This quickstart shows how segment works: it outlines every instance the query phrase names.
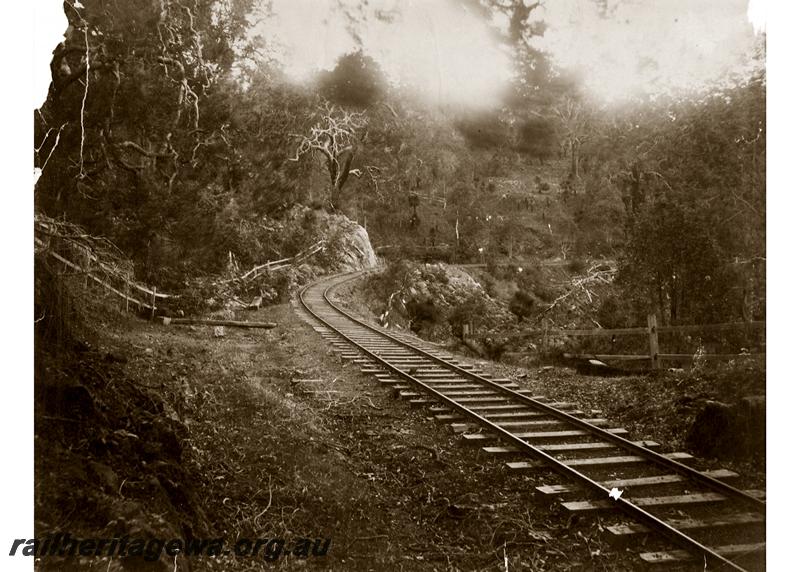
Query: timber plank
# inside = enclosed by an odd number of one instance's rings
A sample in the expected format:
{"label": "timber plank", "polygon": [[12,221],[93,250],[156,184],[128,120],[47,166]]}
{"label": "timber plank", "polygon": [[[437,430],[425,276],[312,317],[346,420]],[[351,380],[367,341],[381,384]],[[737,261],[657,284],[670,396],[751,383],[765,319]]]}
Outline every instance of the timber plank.
{"label": "timber plank", "polygon": [[[703,519],[665,519],[667,524],[679,530],[695,530],[752,525],[766,523],[765,516],[755,513],[742,513],[717,518]],[[646,525],[635,523],[627,524],[606,526],[605,531],[618,539],[631,538],[652,532]]]}
{"label": "timber plank", "polygon": [[[697,556],[685,550],[674,550],[672,551],[648,552],[640,553],[640,557],[647,563],[654,564],[698,560]],[[766,550],[766,542],[760,543],[729,545],[714,547],[710,547],[713,551],[722,556],[729,557],[760,553]]]}
{"label": "timber plank", "polygon": [[[585,467],[590,468],[641,463],[647,460],[639,456],[621,456],[619,457],[604,457],[584,459],[572,459],[560,461],[564,464],[571,467]],[[524,470],[541,466],[541,464],[534,465],[530,461],[506,462],[507,467],[513,470]],[[682,460],[693,457],[685,453],[669,453],[663,456],[673,459]],[[608,502],[606,501],[597,501],[600,502]]]}
{"label": "timber plank", "polygon": [[[647,486],[654,486],[684,482],[689,479],[681,475],[674,474],[659,476],[612,480],[599,482],[599,484],[606,488],[618,488],[622,489]],[[569,485],[550,485],[535,487],[538,493],[544,495],[558,495],[581,491],[580,486],[568,484]],[[731,479],[740,476],[736,473],[723,468],[719,470],[704,471],[703,474],[712,478],[719,479]]]}
{"label": "timber plank", "polygon": [[[730,498],[720,493],[712,492],[707,493],[697,493],[656,497],[647,497],[627,499],[633,504],[640,507],[665,506],[676,506],[722,502]],[[567,510],[573,512],[585,512],[603,510],[614,508],[614,502],[609,500],[604,499],[602,500],[583,501],[565,502],[560,504]],[[764,497],[763,491],[744,491],[753,496],[760,497]]]}

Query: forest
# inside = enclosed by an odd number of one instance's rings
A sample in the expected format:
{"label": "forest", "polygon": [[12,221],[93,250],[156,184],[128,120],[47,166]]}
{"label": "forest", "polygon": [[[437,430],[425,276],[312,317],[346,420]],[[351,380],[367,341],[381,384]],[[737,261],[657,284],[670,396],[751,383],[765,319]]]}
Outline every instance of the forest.
{"label": "forest", "polygon": [[[252,31],[271,6],[251,0],[68,2],[63,5],[69,24],[51,62],[52,82],[45,104],[34,113],[37,214],[78,225],[91,235],[105,237],[132,261],[135,277],[169,292],[183,289],[188,279],[222,273],[232,258],[244,267],[297,253],[313,242],[308,235],[276,231],[276,223],[298,206],[343,214],[366,228],[374,247],[395,257],[469,263],[491,259],[510,263],[558,258],[578,264],[595,259],[616,260],[626,307],[618,311],[637,319],[656,308],[664,323],[707,323],[765,318],[766,92],[763,33],[743,63],[693,91],[630,93],[622,104],[594,98],[579,74],[563,67],[535,42],[548,34],[547,24],[533,17],[544,2],[508,0],[464,0],[462,8],[479,19],[500,21],[491,38],[510,56],[509,73],[491,106],[444,99],[433,103],[412,86],[387,75],[378,60],[361,48],[339,55],[331,69],[318,69],[298,82],[272,49],[271,39]],[[358,23],[369,17],[392,22],[393,11],[343,3],[341,10],[354,25],[345,32],[358,38]]]}
{"label": "forest", "polygon": [[[609,536],[645,499],[679,523],[714,538],[720,526],[737,544],[719,550],[761,562],[765,548],[761,515],[736,514],[697,526],[729,494],[725,482],[691,492],[720,475],[763,507],[766,487],[767,143],[766,30],[750,17],[748,0],[641,2],[634,0],[63,0],[65,30],[53,48],[48,96],[33,114],[34,303],[33,448],[35,537],[68,531],[75,539],[138,539],[139,553],[36,559],[37,570],[255,570],[317,566],[333,570],[643,570],[643,554],[686,546],[634,528],[625,546]],[[169,540],[256,544],[252,553],[222,552],[200,557],[163,551]],[[596,470],[601,491],[629,509],[625,515],[606,498],[591,500],[564,476]],[[152,555],[143,554],[143,538],[157,543]]]}

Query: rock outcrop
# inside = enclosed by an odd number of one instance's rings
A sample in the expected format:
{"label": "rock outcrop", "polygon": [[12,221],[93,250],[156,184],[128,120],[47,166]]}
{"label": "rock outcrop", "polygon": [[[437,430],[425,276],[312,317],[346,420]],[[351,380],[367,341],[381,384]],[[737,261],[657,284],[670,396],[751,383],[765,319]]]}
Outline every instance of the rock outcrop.
{"label": "rock outcrop", "polygon": [[366,230],[361,226],[342,215],[328,215],[324,220],[323,230],[327,238],[325,259],[328,266],[327,270],[342,272],[362,270],[373,268],[377,265],[377,259]]}
{"label": "rock outcrop", "polygon": [[766,396],[750,396],[741,399],[737,404],[731,405],[708,400],[697,416],[686,437],[686,443],[691,451],[704,456],[726,459],[751,458],[756,461],[764,461],[766,453]]}

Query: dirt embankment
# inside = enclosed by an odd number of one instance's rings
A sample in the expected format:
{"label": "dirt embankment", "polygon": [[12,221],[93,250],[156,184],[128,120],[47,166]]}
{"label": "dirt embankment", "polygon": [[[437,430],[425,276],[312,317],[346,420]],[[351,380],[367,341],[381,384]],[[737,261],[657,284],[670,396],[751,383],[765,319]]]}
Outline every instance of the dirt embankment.
{"label": "dirt embankment", "polygon": [[[510,569],[634,569],[635,557],[611,550],[600,538],[598,528],[565,520],[557,510],[538,506],[531,501],[533,486],[555,480],[545,472],[522,478],[508,473],[500,462],[485,459],[477,450],[459,446],[458,436],[427,418],[424,410],[410,408],[352,365],[346,364],[285,304],[239,316],[280,324],[273,330],[227,330],[224,338],[214,338],[210,329],[167,326],[122,317],[109,309],[94,310],[88,317],[95,333],[58,357],[42,346],[37,368],[36,456],[36,530],[41,535],[58,530],[82,537],[98,537],[225,538],[228,547],[239,538],[331,538],[327,555],[302,559],[287,555],[267,565],[289,570],[301,565],[330,570],[459,570],[500,568],[507,556]],[[219,570],[256,570],[265,567],[264,557],[174,558],[162,556],[158,561],[88,557],[73,560],[43,559],[41,570],[174,570]]]}

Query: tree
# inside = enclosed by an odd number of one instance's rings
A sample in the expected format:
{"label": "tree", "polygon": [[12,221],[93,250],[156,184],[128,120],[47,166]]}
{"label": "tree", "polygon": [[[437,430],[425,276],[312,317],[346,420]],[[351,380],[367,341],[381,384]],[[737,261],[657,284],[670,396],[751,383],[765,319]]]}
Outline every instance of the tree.
{"label": "tree", "polygon": [[297,161],[306,153],[315,152],[322,157],[329,176],[329,201],[331,208],[335,210],[339,209],[342,189],[351,173],[351,165],[360,145],[364,142],[366,135],[367,118],[363,113],[347,111],[325,102],[318,110],[318,118],[309,135],[296,135],[300,140],[295,157],[290,161]]}
{"label": "tree", "polygon": [[581,146],[591,137],[590,113],[586,106],[578,100],[566,95],[552,110],[560,122],[562,137],[562,147],[570,158],[570,174],[573,179],[578,176],[578,166]]}
{"label": "tree", "polygon": [[489,112],[485,112],[476,114],[465,116],[455,122],[455,126],[465,139],[470,146],[477,149],[489,149],[501,147],[505,144],[508,139],[507,127],[497,113]]}
{"label": "tree", "polygon": [[662,323],[675,323],[695,321],[701,323],[712,323],[726,320],[732,317],[735,306],[733,298],[735,285],[729,267],[725,262],[725,253],[716,229],[710,224],[703,210],[666,200],[661,200],[645,209],[636,224],[631,239],[626,267],[623,271],[629,286],[646,291],[651,306],[658,309]]}
{"label": "tree", "polygon": [[366,108],[378,102],[384,97],[386,90],[386,80],[379,66],[376,61],[359,50],[341,56],[333,70],[321,73],[318,81],[319,91],[325,98],[334,103],[345,107]]}
{"label": "tree", "polygon": [[645,291],[651,303],[662,311],[665,319],[681,321],[710,321],[737,318],[750,319],[763,313],[765,288],[763,268],[766,260],[765,89],[762,78],[756,77],[747,83],[713,93],[692,102],[675,102],[666,108],[637,113],[625,137],[626,157],[620,176],[614,178],[629,198],[630,236],[626,250],[626,284],[630,295]]}
{"label": "tree", "polygon": [[542,117],[535,117],[522,121],[517,129],[517,148],[521,151],[535,158],[539,159],[542,164],[546,158],[547,159],[551,157],[557,145],[557,133],[555,127],[551,121]]}
{"label": "tree", "polygon": [[[198,201],[198,194],[211,187],[230,188],[232,147],[228,124],[227,95],[231,95],[230,72],[238,53],[245,56],[249,49],[245,36],[252,0],[233,1],[222,11],[216,0],[199,0],[195,2],[136,0],[112,3],[90,0],[78,3],[71,0],[63,4],[69,24],[64,41],[55,49],[51,68],[53,77],[47,100],[35,114],[35,166],[42,171],[36,186],[36,208],[54,217],[62,217],[85,226],[90,233],[107,236],[153,272],[158,264],[159,245],[167,245],[173,223]],[[210,228],[194,220],[195,230]]]}

